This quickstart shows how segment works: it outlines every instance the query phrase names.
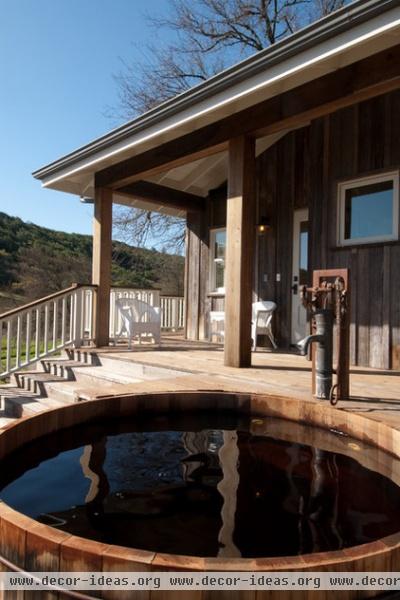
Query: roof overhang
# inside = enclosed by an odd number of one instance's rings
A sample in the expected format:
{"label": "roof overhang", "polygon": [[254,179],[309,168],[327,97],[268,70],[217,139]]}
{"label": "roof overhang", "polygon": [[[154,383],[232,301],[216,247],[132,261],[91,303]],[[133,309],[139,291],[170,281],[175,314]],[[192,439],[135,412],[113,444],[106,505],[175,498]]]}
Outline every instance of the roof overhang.
{"label": "roof overhang", "polygon": [[[34,172],[34,177],[41,180],[42,186],[83,196],[93,196],[95,173],[128,158],[136,156],[268,99],[293,89],[398,44],[400,37],[400,0],[359,0],[332,14],[167,102],[85,146]],[[166,186],[203,195],[221,178],[227,158],[221,152],[213,157],[203,158],[189,166],[181,166],[149,179],[158,183],[163,179]],[[133,203],[115,193],[115,201],[123,203]],[[259,145],[266,147],[271,144],[271,135]],[[147,204],[138,201],[137,206],[149,208]]]}

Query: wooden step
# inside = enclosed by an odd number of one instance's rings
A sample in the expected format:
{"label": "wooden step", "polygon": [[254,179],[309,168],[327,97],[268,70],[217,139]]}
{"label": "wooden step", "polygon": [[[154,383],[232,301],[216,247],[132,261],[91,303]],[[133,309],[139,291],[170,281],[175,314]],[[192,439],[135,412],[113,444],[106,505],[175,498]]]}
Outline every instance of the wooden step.
{"label": "wooden step", "polygon": [[75,367],[79,367],[83,368],[91,366],[90,364],[86,364],[75,360],[63,359],[55,359],[50,358],[41,360],[38,366],[40,373],[40,368],[44,372],[69,381],[75,381],[74,370]]}
{"label": "wooden step", "polygon": [[35,401],[39,398],[39,394],[31,394],[26,392],[26,390],[11,385],[9,386],[1,386],[0,393],[1,405],[1,409],[4,413],[5,416],[12,416],[14,413],[13,405],[19,405],[23,403]]}
{"label": "wooden step", "polygon": [[22,371],[17,373],[13,374],[13,379],[18,387],[32,393],[36,393],[41,395],[46,396],[46,388],[45,386],[46,382],[62,381],[64,379],[51,374],[38,371]]}
{"label": "wooden step", "polygon": [[142,378],[135,376],[124,375],[113,370],[109,370],[102,367],[78,367],[74,369],[74,374],[77,383],[81,386],[90,386],[92,387],[97,385],[101,387],[106,386],[108,387],[117,384],[130,384],[142,381]]}
{"label": "wooden step", "polygon": [[98,353],[98,359],[100,363],[106,370],[126,376],[131,377],[136,377],[141,380],[148,380],[174,378],[186,375],[188,372],[184,370],[160,367],[139,362],[134,362],[130,353],[127,358],[120,356],[114,356],[111,354],[106,354]]}
{"label": "wooden step", "polygon": [[62,357],[72,361],[96,366],[99,364],[97,352],[92,349],[88,348],[65,348],[62,353]]}
{"label": "wooden step", "polygon": [[37,394],[30,394],[20,388],[15,387],[13,391],[10,387],[7,394],[2,393],[3,409],[4,417],[10,417],[17,418],[32,415],[42,411],[62,406],[62,403],[52,398],[44,398]]}
{"label": "wooden step", "polygon": [[5,411],[0,411],[0,431],[16,421],[16,420],[14,417],[6,416],[4,412]]}
{"label": "wooden step", "polygon": [[76,381],[55,381],[53,382],[48,382],[45,384],[46,390],[48,397],[52,398],[63,404],[70,404],[79,401],[80,397],[80,393],[82,389],[86,389]]}

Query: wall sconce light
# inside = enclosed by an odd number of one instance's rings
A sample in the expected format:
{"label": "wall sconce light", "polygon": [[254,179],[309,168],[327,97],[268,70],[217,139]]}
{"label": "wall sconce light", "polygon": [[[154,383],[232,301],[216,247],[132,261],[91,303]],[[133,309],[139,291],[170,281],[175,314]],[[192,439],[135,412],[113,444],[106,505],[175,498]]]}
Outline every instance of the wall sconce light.
{"label": "wall sconce light", "polygon": [[271,224],[269,217],[261,217],[256,227],[257,229],[257,233],[261,235],[266,233],[272,227]]}

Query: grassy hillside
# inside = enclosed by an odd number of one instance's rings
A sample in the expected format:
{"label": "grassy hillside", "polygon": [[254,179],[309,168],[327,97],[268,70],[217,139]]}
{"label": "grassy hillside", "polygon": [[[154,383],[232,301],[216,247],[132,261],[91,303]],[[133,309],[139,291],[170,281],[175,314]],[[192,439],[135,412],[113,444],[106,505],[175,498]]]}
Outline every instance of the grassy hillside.
{"label": "grassy hillside", "polygon": [[[66,233],[44,228],[0,212],[0,312],[69,286],[72,282],[89,283],[91,278],[92,236]],[[118,242],[113,242],[112,279],[114,285],[152,288],[160,288],[164,295],[183,295],[184,258],[180,256],[170,255],[147,249],[137,248]]]}

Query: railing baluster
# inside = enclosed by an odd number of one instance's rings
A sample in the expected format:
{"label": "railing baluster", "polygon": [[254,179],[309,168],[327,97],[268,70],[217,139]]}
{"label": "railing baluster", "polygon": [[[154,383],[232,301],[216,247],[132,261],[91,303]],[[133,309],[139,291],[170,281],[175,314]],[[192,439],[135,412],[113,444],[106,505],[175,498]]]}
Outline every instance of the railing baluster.
{"label": "railing baluster", "polygon": [[70,318],[69,327],[69,342],[73,342],[74,334],[74,325],[75,305],[75,294],[72,294],[70,298],[70,307],[69,320]]}
{"label": "railing baluster", "polygon": [[48,351],[48,344],[49,324],[49,307],[48,303],[46,303],[44,308],[45,312],[44,325],[44,348],[42,353],[40,354],[45,355],[46,355]]}
{"label": "railing baluster", "polygon": [[35,359],[38,359],[40,354],[40,338],[41,318],[40,309],[39,307],[36,311],[36,325],[35,346]]}
{"label": "railing baluster", "polygon": [[62,306],[61,327],[61,346],[62,348],[65,344],[66,326],[66,308],[67,298],[64,296],[62,299]]}
{"label": "railing baluster", "polygon": [[31,338],[32,318],[32,314],[29,310],[26,316],[26,337],[25,344],[26,342],[25,360],[26,364],[29,364],[30,360],[30,352]]}
{"label": "railing baluster", "polygon": [[17,327],[16,348],[16,367],[20,367],[21,363],[21,348],[22,326],[22,316],[18,314],[17,319]]}
{"label": "railing baluster", "polygon": [[115,316],[117,311],[115,309],[116,296],[116,292],[115,291],[111,289],[110,292],[110,328],[109,335],[112,340],[115,336],[116,323],[115,320],[116,316]]}
{"label": "railing baluster", "polygon": [[179,300],[180,306],[180,320],[179,324],[180,328],[184,328],[185,311],[184,310],[185,305],[184,302],[184,298],[180,298],[180,302]]}
{"label": "railing baluster", "polygon": [[9,319],[7,323],[7,336],[6,357],[6,372],[9,372],[11,367],[11,351],[12,329],[12,319]]}
{"label": "railing baluster", "polygon": [[89,342],[93,341],[94,319],[94,309],[96,298],[95,294],[96,294],[95,290],[90,288],[89,295],[90,300],[89,305],[89,315],[90,313],[89,321],[88,342]]}
{"label": "railing baluster", "polygon": [[86,310],[87,328],[86,326],[88,342],[91,340],[92,336],[91,334],[92,330],[92,317],[93,297],[92,290],[90,289],[86,291]]}
{"label": "railing baluster", "polygon": [[89,329],[88,334],[89,338],[88,340],[90,343],[93,339],[93,312],[95,300],[95,293],[93,289],[89,289]]}
{"label": "railing baluster", "polygon": [[52,347],[53,351],[56,350],[57,344],[58,324],[58,302],[56,299],[53,303],[53,345]]}
{"label": "railing baluster", "polygon": [[177,315],[177,303],[176,299],[174,299],[171,304],[172,304],[172,327],[175,332],[178,328]]}
{"label": "railing baluster", "polygon": [[79,348],[81,345],[82,337],[81,333],[82,313],[82,296],[79,290],[74,293],[74,301],[73,324],[73,341],[75,348]]}

